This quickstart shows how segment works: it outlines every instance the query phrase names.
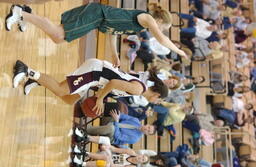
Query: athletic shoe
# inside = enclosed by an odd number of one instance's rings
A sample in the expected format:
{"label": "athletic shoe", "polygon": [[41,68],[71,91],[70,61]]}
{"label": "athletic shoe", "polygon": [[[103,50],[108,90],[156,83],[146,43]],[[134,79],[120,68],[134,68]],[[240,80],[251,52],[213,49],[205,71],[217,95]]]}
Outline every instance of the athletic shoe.
{"label": "athletic shoe", "polygon": [[27,95],[30,93],[31,89],[35,88],[36,87],[41,85],[36,81],[32,79],[29,78],[25,83],[24,86],[24,94]]}
{"label": "athletic shoe", "polygon": [[85,158],[87,155],[88,154],[85,155],[71,154],[71,165],[75,167],[82,167],[83,165],[83,161],[84,163]]}
{"label": "athletic shoe", "polygon": [[77,143],[81,143],[82,142],[86,143],[90,140],[89,139],[85,130],[81,128],[76,127],[74,131],[75,136],[75,140]]}
{"label": "athletic shoe", "polygon": [[72,148],[72,152],[80,155],[80,154],[88,156],[87,155],[86,145],[83,143],[77,143],[73,145]]}
{"label": "athletic shoe", "polygon": [[28,69],[27,65],[25,65],[22,61],[18,60],[17,59],[15,66],[13,68],[13,74],[14,72],[13,81],[13,87],[16,88],[23,79],[25,79],[26,76],[28,76]]}
{"label": "athletic shoe", "polygon": [[18,5],[12,5],[11,10],[10,8],[10,12],[7,16],[5,20],[5,26],[7,31],[10,31],[11,29],[13,24],[19,23],[20,20],[21,22],[23,18],[22,17],[22,7]]}
{"label": "athletic shoe", "polygon": [[[22,32],[26,31],[27,27],[27,22],[23,20],[20,20],[18,23],[19,30]],[[29,6],[23,5],[22,9],[24,9],[22,10],[28,13],[32,13],[32,10]]]}

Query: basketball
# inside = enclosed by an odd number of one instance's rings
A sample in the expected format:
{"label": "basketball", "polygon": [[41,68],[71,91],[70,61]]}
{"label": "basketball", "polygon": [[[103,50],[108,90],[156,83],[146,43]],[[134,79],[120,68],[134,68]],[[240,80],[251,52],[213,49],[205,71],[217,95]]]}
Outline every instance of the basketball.
{"label": "basketball", "polygon": [[92,110],[96,103],[97,98],[94,96],[90,97],[89,97],[84,100],[81,104],[81,106],[83,113],[85,116],[93,118],[97,117],[96,113],[97,112]]}

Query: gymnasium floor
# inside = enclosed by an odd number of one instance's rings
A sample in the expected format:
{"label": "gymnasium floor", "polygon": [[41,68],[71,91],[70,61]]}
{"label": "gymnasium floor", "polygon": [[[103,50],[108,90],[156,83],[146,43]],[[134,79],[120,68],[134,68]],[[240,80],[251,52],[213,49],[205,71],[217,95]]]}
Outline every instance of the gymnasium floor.
{"label": "gymnasium floor", "polygon": [[[58,45],[54,44],[43,32],[29,24],[27,31],[21,33],[15,25],[12,31],[6,32],[4,24],[5,17],[9,11],[11,4],[0,3],[0,81],[0,138],[0,166],[5,167],[47,167],[49,166],[54,167],[67,166],[64,162],[68,157],[68,148],[70,144],[70,139],[67,135],[72,123],[73,116],[72,111],[73,107],[64,103],[53,94],[47,90],[41,87],[34,89],[28,97],[23,94],[23,87],[21,84],[17,89],[12,88],[12,69],[15,62],[18,59],[23,61],[32,67],[42,72],[53,75],[58,81],[62,81],[65,75],[70,73],[78,66],[79,60],[79,41],[77,40],[70,43],[66,43]],[[50,2],[40,5],[31,5],[34,13],[45,16],[58,23],[62,12],[82,4],[82,0],[69,0],[58,2]]]}

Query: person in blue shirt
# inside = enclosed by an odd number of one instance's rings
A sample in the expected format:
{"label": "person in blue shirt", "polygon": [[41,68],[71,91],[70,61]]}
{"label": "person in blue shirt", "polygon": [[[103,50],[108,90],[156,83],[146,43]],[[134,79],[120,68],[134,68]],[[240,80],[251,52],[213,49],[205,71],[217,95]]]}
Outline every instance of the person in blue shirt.
{"label": "person in blue shirt", "polygon": [[112,111],[110,114],[114,120],[114,122],[109,122],[107,125],[95,127],[88,127],[86,132],[90,135],[94,135],[107,136],[110,138],[112,144],[116,145],[133,144],[139,141],[143,134],[147,135],[151,135],[155,133],[156,130],[154,125],[141,125],[140,121],[136,118],[128,115],[122,114],[120,114],[116,111]]}

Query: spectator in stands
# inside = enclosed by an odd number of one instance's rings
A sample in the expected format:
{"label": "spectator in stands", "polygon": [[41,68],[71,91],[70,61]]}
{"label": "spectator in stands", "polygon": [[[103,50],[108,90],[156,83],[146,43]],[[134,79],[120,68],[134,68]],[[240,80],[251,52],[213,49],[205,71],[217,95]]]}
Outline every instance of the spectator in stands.
{"label": "spectator in stands", "polygon": [[[99,153],[93,153],[87,152],[81,142],[75,145],[72,151],[74,156],[72,160],[73,164],[74,165],[78,167],[95,167],[99,165],[113,167],[120,166],[124,166],[135,167],[140,164],[146,164],[150,158],[146,155],[141,154],[137,154],[134,150],[130,149],[118,148],[110,144],[110,140],[108,137],[98,136],[87,136],[85,132],[83,132],[84,136],[83,137],[85,138],[84,142],[92,142],[94,143],[101,144],[100,151]],[[91,160],[84,162],[85,157],[89,157]],[[79,133],[75,135],[80,135],[83,133]]]}
{"label": "spectator in stands", "polygon": [[230,82],[234,83],[235,84],[240,84],[245,81],[249,79],[249,77],[244,74],[243,74],[239,72],[234,71],[230,71],[229,73],[230,77]]}
{"label": "spectator in stands", "polygon": [[250,91],[250,88],[247,86],[242,86],[236,85],[230,82],[228,82],[228,94],[226,95],[231,96],[240,97],[244,94],[242,93],[246,93]]}
{"label": "spectator in stands", "polygon": [[209,42],[220,42],[221,40],[225,40],[227,37],[227,33],[225,32],[218,32],[214,31],[208,38],[205,39]]}
{"label": "spectator in stands", "polygon": [[238,68],[242,68],[248,65],[249,65],[249,64],[253,59],[253,55],[252,51],[251,53],[249,53],[242,51],[237,51],[236,56],[235,54],[236,58],[236,67]]}
{"label": "spectator in stands", "polygon": [[183,84],[180,89],[184,92],[184,93],[193,91],[194,89],[194,87],[195,89],[197,85],[202,83],[205,82],[205,77],[203,76],[195,76],[197,77],[186,76],[185,79],[182,80],[182,84]]}
{"label": "spectator in stands", "polygon": [[245,110],[239,112],[235,112],[232,110],[231,110],[224,108],[218,108],[214,110],[214,116],[216,117],[215,124],[215,125],[220,126],[229,125],[227,126],[236,127],[241,127],[245,125],[246,123],[250,123],[251,121],[251,120],[248,116],[248,115]]}
{"label": "spectator in stands", "polygon": [[205,19],[210,19],[215,20],[219,18],[221,14],[221,12],[225,10],[225,5],[223,4],[221,4],[217,1],[213,0],[209,0],[208,3],[203,3],[203,7],[202,18]]}
{"label": "spectator in stands", "polygon": [[192,40],[194,44],[195,49],[194,50],[193,56],[193,60],[199,60],[212,59],[217,59],[222,57],[223,55],[223,54],[220,50],[221,47],[219,43],[217,42],[210,42],[210,44],[207,40],[200,38],[197,37]]}
{"label": "spectator in stands", "polygon": [[[163,121],[161,124],[164,125],[164,126],[173,125],[177,123],[182,122],[187,114],[192,114],[194,110],[192,104],[188,103],[187,103],[183,105],[173,104],[165,102],[162,102],[162,105],[168,109],[168,113],[167,111],[166,115],[162,121]],[[159,123],[160,125],[161,120],[158,119]],[[156,110],[156,112],[159,112],[159,110]]]}
{"label": "spectator in stands", "polygon": [[200,37],[204,39],[207,39],[213,32],[217,30],[217,26],[215,25],[211,25],[206,21],[188,14],[186,14],[180,13],[180,17],[189,21],[188,26],[188,28],[182,28],[180,34],[181,32],[181,36],[184,36],[188,38],[192,38],[196,36],[196,37]]}
{"label": "spectator in stands", "polygon": [[244,42],[249,36],[244,30],[236,30],[235,32],[234,30],[235,38],[235,43],[239,44],[240,43]]}
{"label": "spectator in stands", "polygon": [[[208,41],[205,39],[198,37],[193,38],[192,40],[185,38],[181,37],[181,42],[189,47],[193,53],[192,58],[192,60],[201,61],[205,60],[206,59],[217,59],[222,57],[223,55],[223,53],[219,50],[221,49],[221,45],[217,42],[218,40],[214,37]],[[213,42],[208,42],[211,41]]]}
{"label": "spectator in stands", "polygon": [[241,30],[245,31],[247,27],[251,22],[252,24],[252,21],[250,17],[246,17],[240,16],[239,17],[235,17],[236,22],[233,24],[233,25],[236,31],[237,30]]}
{"label": "spectator in stands", "polygon": [[232,99],[232,108],[234,112],[239,112],[245,109],[244,107],[245,105],[243,101],[240,97],[233,96]]}
{"label": "spectator in stands", "polygon": [[11,30],[13,24],[17,24],[21,22],[29,22],[33,24],[48,34],[51,39],[56,43],[61,43],[65,41],[69,42],[83,36],[89,32],[94,29],[99,29],[101,32],[109,34],[111,47],[109,48],[112,52],[113,63],[116,67],[120,65],[118,54],[116,48],[116,35],[121,34],[134,34],[143,30],[144,29],[149,29],[154,37],[164,46],[172,50],[181,56],[187,57],[185,52],[176,47],[170,40],[170,39],[161,32],[169,29],[172,23],[172,19],[171,15],[168,11],[163,9],[155,3],[149,4],[150,13],[144,11],[138,10],[127,10],[119,8],[116,8],[98,3],[91,3],[69,10],[62,14],[61,25],[56,25],[48,19],[39,16],[25,11],[18,5],[14,5],[11,9],[10,13],[6,19],[6,26],[7,30]]}
{"label": "spectator in stands", "polygon": [[145,165],[141,165],[144,167],[180,167],[180,166],[177,162],[176,158],[170,157],[168,157],[168,158],[160,154],[157,155],[153,156],[152,155],[149,159],[149,163]]}
{"label": "spectator in stands", "polygon": [[93,127],[88,127],[87,129],[87,133],[94,136],[96,135],[107,136],[110,138],[112,144],[116,145],[133,144],[140,140],[143,134],[148,135],[152,135],[154,134],[156,130],[154,126],[152,125],[141,125],[140,121],[136,118],[128,115],[116,113],[118,112],[112,110],[111,115],[114,120],[114,122],[110,122],[107,124],[103,126]]}
{"label": "spectator in stands", "polygon": [[222,16],[227,17],[231,17],[229,18],[236,16],[241,16],[242,14],[242,10],[239,8],[234,8],[227,6],[225,10],[223,11],[222,12]]}

